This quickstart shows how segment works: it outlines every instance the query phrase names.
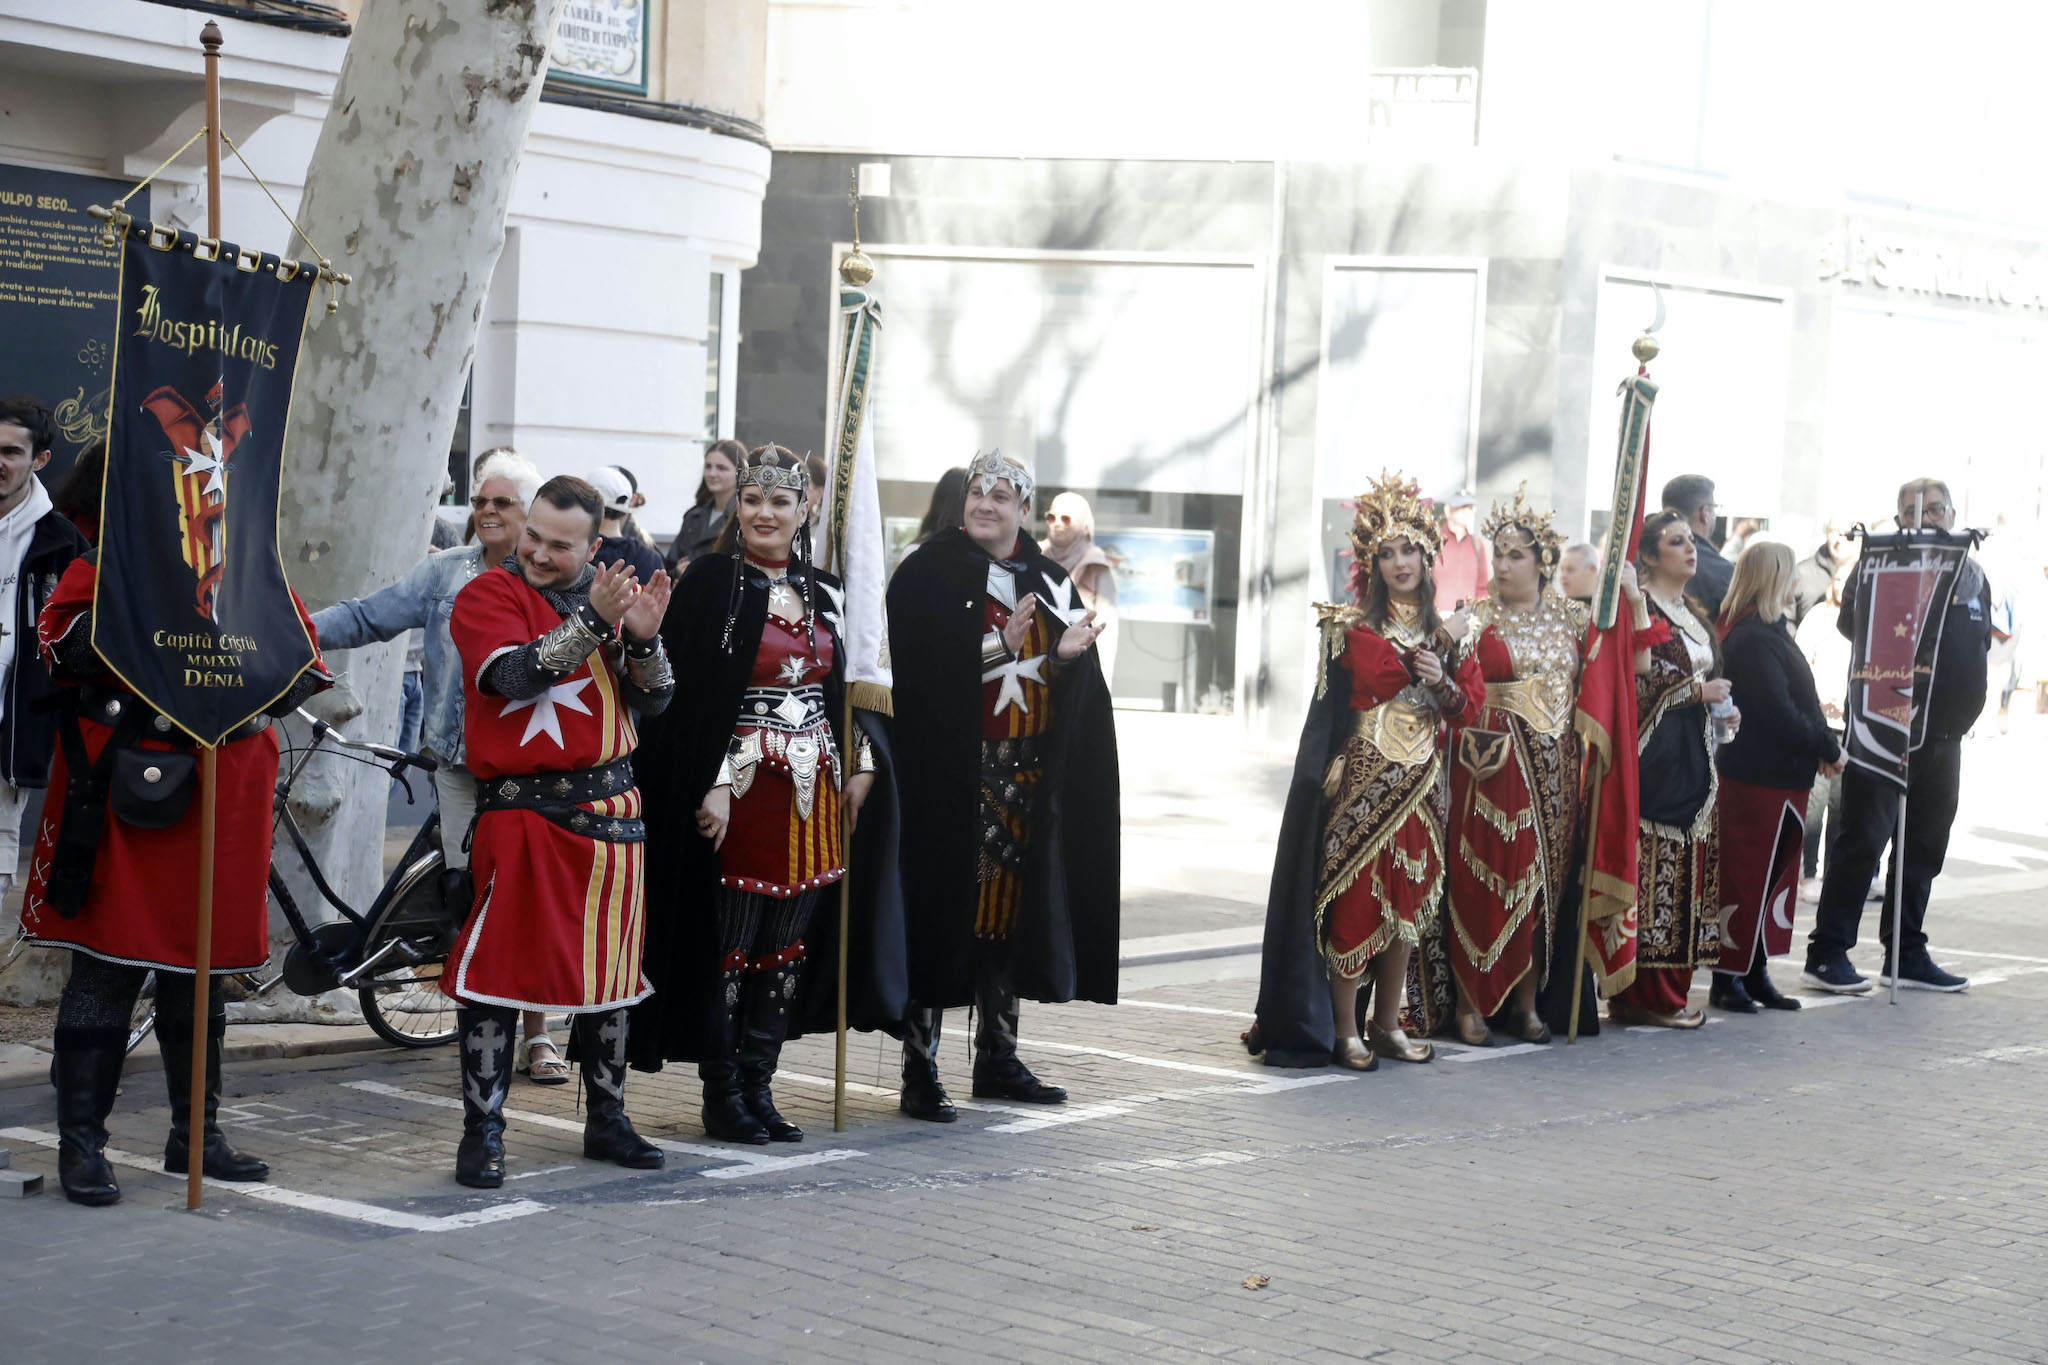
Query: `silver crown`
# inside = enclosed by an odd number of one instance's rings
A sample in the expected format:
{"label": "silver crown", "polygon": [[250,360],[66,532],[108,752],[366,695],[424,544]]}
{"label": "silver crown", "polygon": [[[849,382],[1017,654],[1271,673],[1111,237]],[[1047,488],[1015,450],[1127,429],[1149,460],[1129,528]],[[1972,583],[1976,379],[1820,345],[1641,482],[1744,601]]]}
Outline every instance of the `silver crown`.
{"label": "silver crown", "polygon": [[798,460],[793,467],[783,467],[775,463],[775,454],[780,448],[771,444],[765,448],[765,452],[758,463],[752,461],[751,457],[743,458],[736,475],[735,488],[752,485],[766,490],[779,488],[791,490],[801,497],[807,494],[809,486],[808,457]]}
{"label": "silver crown", "polygon": [[1012,483],[1020,502],[1030,502],[1036,484],[1030,472],[1022,464],[1003,455],[999,449],[984,453],[978,452],[967,468],[966,482],[971,487],[978,486],[983,495],[987,496],[999,480],[1007,479]]}

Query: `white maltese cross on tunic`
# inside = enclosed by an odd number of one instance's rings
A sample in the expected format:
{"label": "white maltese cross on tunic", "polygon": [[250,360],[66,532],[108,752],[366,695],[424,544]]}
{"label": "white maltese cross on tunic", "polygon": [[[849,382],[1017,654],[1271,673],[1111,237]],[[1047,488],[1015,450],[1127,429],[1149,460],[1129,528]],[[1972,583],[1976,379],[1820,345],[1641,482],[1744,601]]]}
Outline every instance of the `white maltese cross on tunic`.
{"label": "white maltese cross on tunic", "polygon": [[522,709],[531,708],[520,744],[523,748],[538,735],[544,733],[560,748],[565,748],[557,706],[589,716],[593,714],[579,694],[594,682],[590,676],[553,686],[534,698],[508,702],[500,712],[502,718]]}

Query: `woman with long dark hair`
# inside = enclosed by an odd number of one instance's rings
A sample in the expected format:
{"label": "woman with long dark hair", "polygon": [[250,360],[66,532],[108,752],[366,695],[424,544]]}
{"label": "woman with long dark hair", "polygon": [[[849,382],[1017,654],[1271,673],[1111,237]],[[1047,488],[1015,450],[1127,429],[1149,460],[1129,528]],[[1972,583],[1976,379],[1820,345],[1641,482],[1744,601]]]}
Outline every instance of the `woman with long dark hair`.
{"label": "woman with long dark hair", "polygon": [[771,444],[743,455],[737,467],[734,506],[713,554],[699,556],[680,581],[662,629],[665,646],[691,666],[679,671],[677,698],[664,715],[649,721],[634,760],[648,818],[646,970],[656,994],[638,1007],[629,1036],[635,1066],[656,1070],[667,1060],[696,1060],[703,1084],[705,1130],[713,1137],[750,1144],[802,1140],[802,1130],[777,1112],[770,1089],[782,1044],[792,1030],[809,925],[823,890],[845,875],[844,845],[875,778],[872,754],[861,724],[843,734],[845,664],[837,627],[840,584],[814,566],[806,509],[809,478],[803,460]]}
{"label": "woman with long dark hair", "polygon": [[1783,543],[1761,542],[1743,550],[1724,602],[1720,627],[1726,678],[1747,703],[1742,728],[1716,755],[1721,788],[1720,867],[1721,900],[1728,905],[1710,1003],[1729,1012],[1752,1014],[1760,1007],[1796,1011],[1800,1003],[1777,990],[1767,974],[1767,959],[1790,953],[1808,801],[1816,775],[1838,776],[1844,765],[1842,749],[1821,707],[1812,672],[1789,632],[1795,557]]}
{"label": "woman with long dark hair", "polygon": [[735,473],[748,452],[737,440],[725,439],[712,444],[705,452],[702,474],[692,507],[687,510],[665,558],[671,572],[680,575],[693,560],[712,552],[729,521],[735,495]]}
{"label": "woman with long dark hair", "polygon": [[[1430,568],[1440,541],[1432,506],[1407,479],[1387,473],[1359,499],[1352,534],[1354,603],[1320,605],[1319,677],[1290,788],[1269,896],[1257,1021],[1243,1041],[1269,1065],[1302,1067],[1329,1064],[1372,1071],[1379,1057],[1426,1063],[1434,1049],[1409,1039],[1401,1026],[1411,950],[1434,926],[1444,888],[1447,794],[1441,750],[1448,723],[1476,709],[1485,693],[1475,661],[1449,662],[1466,622],[1438,617]],[[1360,1038],[1361,985],[1371,971],[1371,1018]]]}
{"label": "woman with long dark hair", "polygon": [[919,545],[938,533],[960,527],[965,518],[966,482],[966,467],[956,467],[947,470],[934,484],[928,507],[911,545]]}
{"label": "woman with long dark hair", "polygon": [[1698,562],[1692,534],[1683,514],[1668,507],[1643,519],[1637,569],[1653,630],[1649,672],[1637,671],[1640,796],[1638,840],[1639,930],[1635,979],[1608,1003],[1612,1022],[1689,1029],[1704,1022],[1703,1013],[1686,1005],[1694,970],[1700,963],[1717,961],[1721,947],[1717,792],[1710,707],[1723,707],[1728,725],[1739,726],[1713,628],[1704,608],[1684,591]]}

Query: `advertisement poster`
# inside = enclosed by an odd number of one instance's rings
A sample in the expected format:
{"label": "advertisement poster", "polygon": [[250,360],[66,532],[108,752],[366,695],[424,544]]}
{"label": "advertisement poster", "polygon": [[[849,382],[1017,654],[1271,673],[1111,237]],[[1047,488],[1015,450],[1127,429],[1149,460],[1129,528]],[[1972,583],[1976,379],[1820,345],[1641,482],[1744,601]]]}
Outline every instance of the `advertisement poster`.
{"label": "advertisement poster", "polygon": [[1204,530],[1133,529],[1097,530],[1095,540],[1111,563],[1117,587],[1119,614],[1123,619],[1188,624],[1209,624],[1212,619],[1214,531]]}
{"label": "advertisement poster", "polygon": [[[105,438],[111,382],[119,251],[102,242],[103,225],[85,212],[89,204],[108,204],[131,188],[127,182],[0,163],[0,377],[0,390],[37,397],[52,408],[60,431],[43,479],[52,487],[82,447]],[[146,189],[130,200],[127,209],[140,221],[148,221],[149,193]]]}

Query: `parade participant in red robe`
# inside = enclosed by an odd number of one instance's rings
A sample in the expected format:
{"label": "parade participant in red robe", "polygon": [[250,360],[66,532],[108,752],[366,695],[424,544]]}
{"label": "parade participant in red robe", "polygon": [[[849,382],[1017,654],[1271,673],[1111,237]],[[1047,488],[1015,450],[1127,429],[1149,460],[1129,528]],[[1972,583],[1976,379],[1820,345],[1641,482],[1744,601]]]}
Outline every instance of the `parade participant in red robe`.
{"label": "parade participant in red robe", "polygon": [[[1270,1065],[1375,1068],[1379,1056],[1426,1063],[1434,1049],[1409,1039],[1402,1026],[1410,952],[1422,936],[1434,931],[1444,884],[1447,793],[1442,755],[1446,723],[1477,707],[1484,692],[1475,661],[1449,662],[1467,623],[1461,614],[1446,622],[1437,615],[1430,570],[1439,542],[1433,510],[1408,479],[1386,474],[1359,500],[1352,534],[1354,604],[1320,606],[1322,645],[1316,699],[1303,735],[1277,854],[1268,912],[1258,1020],[1244,1042]],[[1372,1019],[1360,1039],[1360,984],[1369,967],[1373,976]]]}
{"label": "parade participant in red robe", "polygon": [[657,714],[669,702],[674,680],[657,632],[670,595],[667,577],[639,586],[629,565],[593,566],[603,503],[588,483],[566,476],[547,481],[535,494],[514,557],[473,579],[456,597],[449,629],[464,662],[464,753],[478,783],[479,811],[471,838],[477,901],[452,950],[442,985],[461,1005],[460,1059],[465,1123],[455,1171],[461,1184],[496,1189],[504,1179],[502,1103],[512,1070],[518,1011],[572,1014],[572,1047],[586,1078],[585,1156],[643,1169],[661,1166],[663,1153],[635,1133],[623,1110],[628,1006],[647,994],[640,968],[643,906],[641,806],[629,759],[637,741],[634,714]]}
{"label": "parade participant in red robe", "polygon": [[[1638,844],[1639,910],[1637,964],[1633,982],[1609,1002],[1609,1019],[1617,1024],[1696,1029],[1705,1017],[1686,1003],[1695,967],[1718,960],[1723,906],[1719,878],[1717,783],[1709,707],[1730,702],[1731,686],[1720,674],[1720,651],[1704,609],[1684,593],[1697,559],[1692,535],[1682,515],[1669,508],[1644,518],[1638,560],[1642,591],[1659,641],[1651,646],[1649,671],[1637,673],[1640,792]],[[1731,729],[1741,722],[1731,703],[1725,721]]]}
{"label": "parade participant in red robe", "polygon": [[1494,553],[1489,595],[1475,603],[1464,655],[1476,662],[1486,687],[1482,705],[1459,720],[1451,767],[1447,902],[1443,932],[1418,955],[1426,1022],[1433,1029],[1451,1014],[1457,1038],[1474,1047],[1490,1043],[1487,1020],[1513,999],[1512,1033],[1523,1042],[1547,1042],[1551,1034],[1537,1011],[1537,992],[1550,958],[1557,913],[1569,875],[1578,812],[1580,745],[1571,723],[1588,615],[1585,607],[1564,597],[1553,584],[1563,540],[1548,514],[1527,506],[1524,487],[1511,505],[1495,504],[1481,534]]}
{"label": "parade participant in red robe", "polygon": [[[844,737],[844,670],[839,635],[840,583],[814,566],[804,513],[810,478],[804,460],[780,445],[759,447],[739,460],[734,509],[713,549],[691,562],[661,629],[670,649],[692,661],[667,712],[651,724],[636,763],[650,811],[648,975],[656,994],[634,1010],[633,1064],[651,1070],[670,1060],[696,1060],[703,1085],[705,1130],[712,1137],[752,1144],[801,1141],[803,1132],[777,1110],[771,1089],[784,1039],[797,1029],[813,917],[822,898],[846,874],[845,846],[875,780],[873,751],[860,718]],[[849,993],[860,999],[864,965],[849,968]],[[829,959],[808,971],[833,976]]]}
{"label": "parade participant in red robe", "polygon": [[[172,1114],[164,1169],[184,1174],[190,1161],[189,1098],[202,808],[198,768],[192,768],[192,793],[175,822],[152,828],[121,818],[119,801],[98,800],[99,835],[82,906],[52,903],[50,878],[58,843],[76,805],[73,778],[97,771],[109,746],[138,755],[136,775],[144,784],[169,783],[194,757],[171,723],[112,674],[92,644],[97,553],[71,563],[38,619],[39,646],[77,719],[56,753],[21,916],[21,934],[28,942],[73,949],[73,967],[58,1010],[54,1037],[60,1137],[59,1180],[74,1203],[112,1204],[120,1193],[101,1150],[128,1046],[131,1013],[148,971],[156,972],[156,1020]],[[267,888],[279,746],[269,723],[332,683],[315,646],[313,663],[282,698],[238,728],[218,747],[211,976],[257,971],[268,961]],[[216,1122],[225,1009],[222,993],[210,990],[202,1171],[213,1180],[261,1181],[268,1166],[231,1149]],[[312,625],[294,595],[300,622],[312,640]]]}

